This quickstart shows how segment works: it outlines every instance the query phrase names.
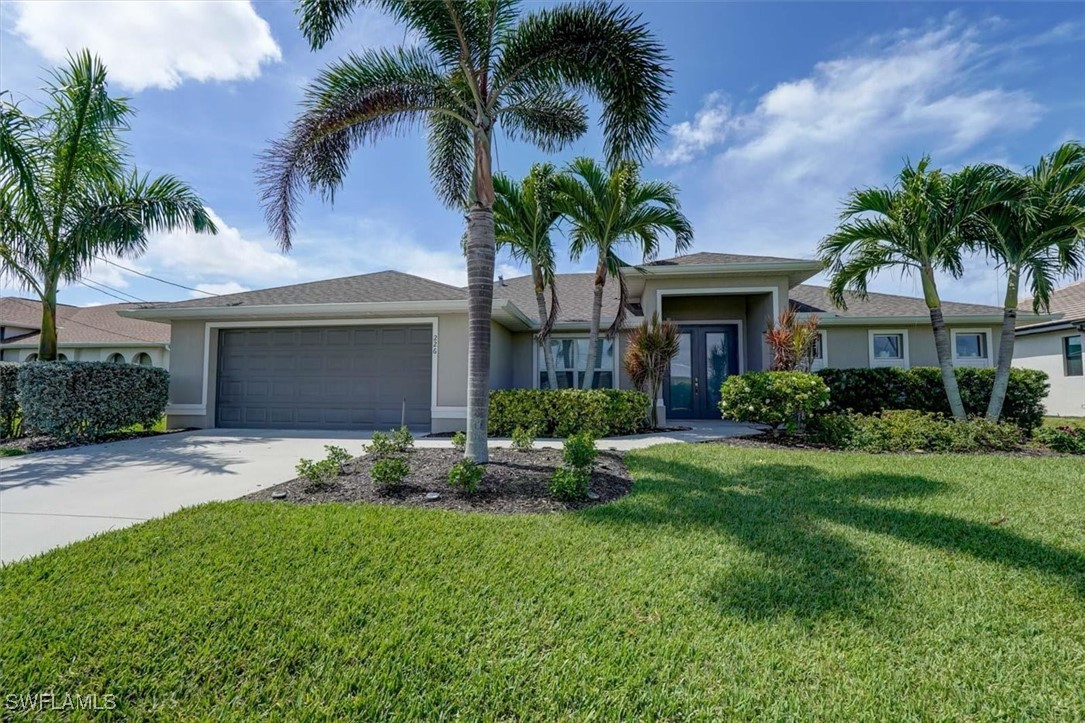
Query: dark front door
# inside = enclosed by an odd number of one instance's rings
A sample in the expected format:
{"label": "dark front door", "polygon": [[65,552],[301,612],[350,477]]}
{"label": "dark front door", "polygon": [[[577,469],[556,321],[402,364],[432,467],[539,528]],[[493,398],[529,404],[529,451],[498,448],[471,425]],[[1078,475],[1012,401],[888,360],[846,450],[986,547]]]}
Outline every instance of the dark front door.
{"label": "dark front door", "polygon": [[671,363],[669,377],[664,389],[664,398],[668,418],[682,419],[719,418],[720,387],[724,379],[731,374],[739,373],[738,325],[698,325],[679,327],[679,353]]}

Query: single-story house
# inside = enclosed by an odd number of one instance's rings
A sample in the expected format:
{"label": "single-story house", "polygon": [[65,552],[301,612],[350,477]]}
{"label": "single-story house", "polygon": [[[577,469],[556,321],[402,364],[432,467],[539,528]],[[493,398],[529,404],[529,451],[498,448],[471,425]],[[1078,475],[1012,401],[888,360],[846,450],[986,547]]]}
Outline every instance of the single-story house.
{"label": "single-story house", "polygon": [[[147,305],[123,311],[122,315],[171,325],[171,426],[331,429],[392,427],[404,420],[414,428],[448,432],[465,427],[467,384],[467,290],[395,271],[381,272],[180,302]],[[766,368],[771,360],[762,332],[787,304],[821,319],[818,365],[841,367],[934,365],[937,361],[927,311],[920,299],[879,294],[849,303],[847,310],[834,309],[823,288],[803,284],[822,269],[817,261],[714,253],[697,253],[629,268],[624,272],[632,312],[615,339],[602,339],[592,383],[600,387],[631,388],[621,360],[627,332],[657,311],[681,326],[681,346],[660,401],[668,419],[717,417],[719,387],[725,375]],[[495,281],[490,379],[492,388],[533,388],[548,384],[534,335],[540,324],[530,276]],[[552,339],[559,386],[573,386],[583,378],[593,291],[592,274],[560,274],[556,281],[561,310]],[[949,302],[944,305],[957,364],[989,366],[999,340],[1000,308]],[[618,284],[607,284],[603,309],[604,329],[616,315]]]}
{"label": "single-story house", "polygon": [[[113,304],[85,307],[57,304],[58,359],[80,361],[108,361],[169,368],[170,331],[168,326],[135,318],[120,316],[118,312],[135,308],[137,304]],[[0,361],[31,361],[37,359],[42,314],[40,301],[16,297],[0,297]]]}
{"label": "single-story house", "polygon": [[[1038,323],[1025,322],[1017,327],[1013,362],[1015,366],[1037,369],[1047,372],[1050,379],[1051,389],[1045,403],[1048,414],[1056,416],[1085,416],[1085,379],[1082,350],[1085,346],[1085,279],[1056,290],[1051,297],[1050,311],[1061,318]],[[1026,299],[1020,305],[1022,310],[1032,310],[1032,299]]]}

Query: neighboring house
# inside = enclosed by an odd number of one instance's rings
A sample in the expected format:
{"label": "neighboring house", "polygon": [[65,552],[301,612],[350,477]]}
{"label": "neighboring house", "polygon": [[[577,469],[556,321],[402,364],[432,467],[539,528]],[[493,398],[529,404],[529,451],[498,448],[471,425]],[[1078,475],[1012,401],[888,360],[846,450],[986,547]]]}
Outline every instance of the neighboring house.
{"label": "neighboring house", "polygon": [[[1015,366],[1042,370],[1049,374],[1051,389],[1045,404],[1049,415],[1085,417],[1085,380],[1082,351],[1085,346],[1085,280],[1058,289],[1052,294],[1050,309],[1051,313],[1061,315],[1059,319],[1040,323],[1020,322],[1017,329],[1013,362]],[[1032,299],[1025,299],[1020,305],[1021,310],[1032,310]]]}
{"label": "neighboring house", "polygon": [[[467,335],[467,290],[398,272],[383,272],[126,310],[124,316],[170,323],[172,340],[170,424],[176,426],[334,429],[391,427],[404,419],[412,427],[437,431],[463,429],[466,417]],[[592,378],[598,387],[631,388],[621,361],[627,331],[657,311],[681,326],[681,347],[660,401],[669,418],[716,418],[720,383],[727,374],[765,368],[771,360],[762,332],[788,303],[822,319],[818,364],[841,367],[934,365],[936,359],[926,308],[918,299],[875,294],[865,301],[854,300],[846,311],[833,309],[822,288],[802,284],[821,270],[817,261],[709,253],[698,253],[627,269],[625,274],[632,310],[622,334],[604,340]],[[531,278],[522,277],[495,282],[490,380],[492,388],[537,387],[547,384],[540,351],[532,336],[539,327]],[[561,311],[552,341],[560,386],[575,386],[582,377],[593,290],[591,274],[562,274],[556,278]],[[958,363],[988,366],[997,347],[1001,310],[995,307],[947,303],[945,309]],[[605,329],[617,310],[618,282],[608,281],[603,312]]]}
{"label": "neighboring house", "polygon": [[[155,323],[118,315],[119,311],[135,308],[136,304],[113,304],[88,307],[80,307],[58,304],[58,359],[74,361],[109,361],[169,368],[169,327]],[[0,361],[28,361],[37,359],[42,310],[40,302],[16,297],[0,297]]]}

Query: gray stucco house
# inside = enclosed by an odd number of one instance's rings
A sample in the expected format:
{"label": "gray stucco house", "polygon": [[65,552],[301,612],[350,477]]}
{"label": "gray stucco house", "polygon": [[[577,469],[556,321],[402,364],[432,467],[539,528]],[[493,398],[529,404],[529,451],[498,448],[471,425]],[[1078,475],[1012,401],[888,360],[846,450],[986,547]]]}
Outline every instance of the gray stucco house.
{"label": "gray stucco house", "polygon": [[[392,427],[404,416],[411,427],[443,432],[464,428],[466,412],[467,336],[467,290],[394,271],[381,272],[203,299],[149,305],[121,312],[127,316],[171,325],[171,426],[329,429]],[[629,268],[625,273],[632,309],[626,331],[657,312],[681,325],[682,351],[674,361],[661,403],[668,419],[716,417],[719,386],[725,375],[766,368],[770,360],[762,332],[788,303],[802,315],[817,314],[821,321],[817,365],[834,367],[917,366],[937,363],[927,310],[920,299],[877,294],[864,301],[853,299],[845,311],[831,306],[824,288],[802,283],[821,271],[818,261],[712,253],[697,253]],[[532,336],[539,327],[530,276],[496,281],[492,328],[491,386],[495,389],[546,386],[539,349]],[[582,379],[592,299],[592,274],[562,274],[556,279],[562,312],[552,339],[561,387]],[[943,309],[952,333],[956,364],[991,366],[1002,310],[988,306],[948,302]],[[593,381],[598,387],[631,388],[621,362],[626,330],[602,343]],[[609,282],[603,310],[605,329],[617,309],[617,283]]]}
{"label": "gray stucco house", "polygon": [[[1048,415],[1085,417],[1085,371],[1083,367],[1083,350],[1085,346],[1085,279],[1056,290],[1051,297],[1050,311],[1060,317],[1038,323],[1022,322],[1017,328],[1014,355],[1014,366],[1043,370],[1048,374],[1051,388],[1045,403]],[[1032,299],[1025,299],[1020,305],[1021,310],[1032,310]]]}

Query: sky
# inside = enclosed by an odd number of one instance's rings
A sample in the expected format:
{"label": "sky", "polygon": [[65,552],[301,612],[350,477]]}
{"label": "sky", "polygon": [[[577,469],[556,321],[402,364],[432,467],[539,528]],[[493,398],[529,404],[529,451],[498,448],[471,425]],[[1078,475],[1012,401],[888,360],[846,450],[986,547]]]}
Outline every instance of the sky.
{"label": "sky", "polygon": [[[670,54],[673,87],[664,140],[644,167],[643,176],[675,182],[695,232],[693,250],[813,258],[819,240],[834,229],[845,194],[855,187],[889,184],[906,160],[931,154],[933,164],[950,170],[975,162],[996,162],[1022,170],[1067,140],[1085,140],[1085,3],[794,3],[668,2],[628,2],[646,21]],[[100,55],[109,68],[111,92],[129,97],[138,112],[125,136],[140,172],[175,174],[195,187],[218,224],[218,235],[155,234],[140,258],[116,260],[129,269],[209,293],[226,293],[393,268],[461,286],[467,278],[460,247],[463,214],[443,207],[432,192],[422,134],[386,140],[358,151],[333,206],[309,197],[302,208],[294,249],[281,253],[265,227],[255,175],[258,154],[287,128],[307,83],[327,64],[360,48],[409,44],[415,39],[377,12],[362,9],[325,49],[311,52],[298,30],[291,2],[247,2],[3,0],[0,4],[0,87],[32,109],[49,69],[83,47]],[[120,297],[156,301],[205,296],[100,262],[87,275],[96,289],[76,284],[60,291],[60,302],[81,305],[111,303],[110,288]],[[595,115],[588,135],[554,156],[498,135],[496,169],[520,177],[538,160],[561,164],[579,155],[603,156]],[[1001,274],[982,259],[974,260],[963,279],[943,282],[945,299],[1000,304]],[[872,290],[915,295],[918,281],[890,272],[877,278]],[[561,253],[560,271],[584,271],[592,264]],[[527,271],[500,256],[497,271],[509,278]],[[7,284],[3,294],[26,294]]]}

